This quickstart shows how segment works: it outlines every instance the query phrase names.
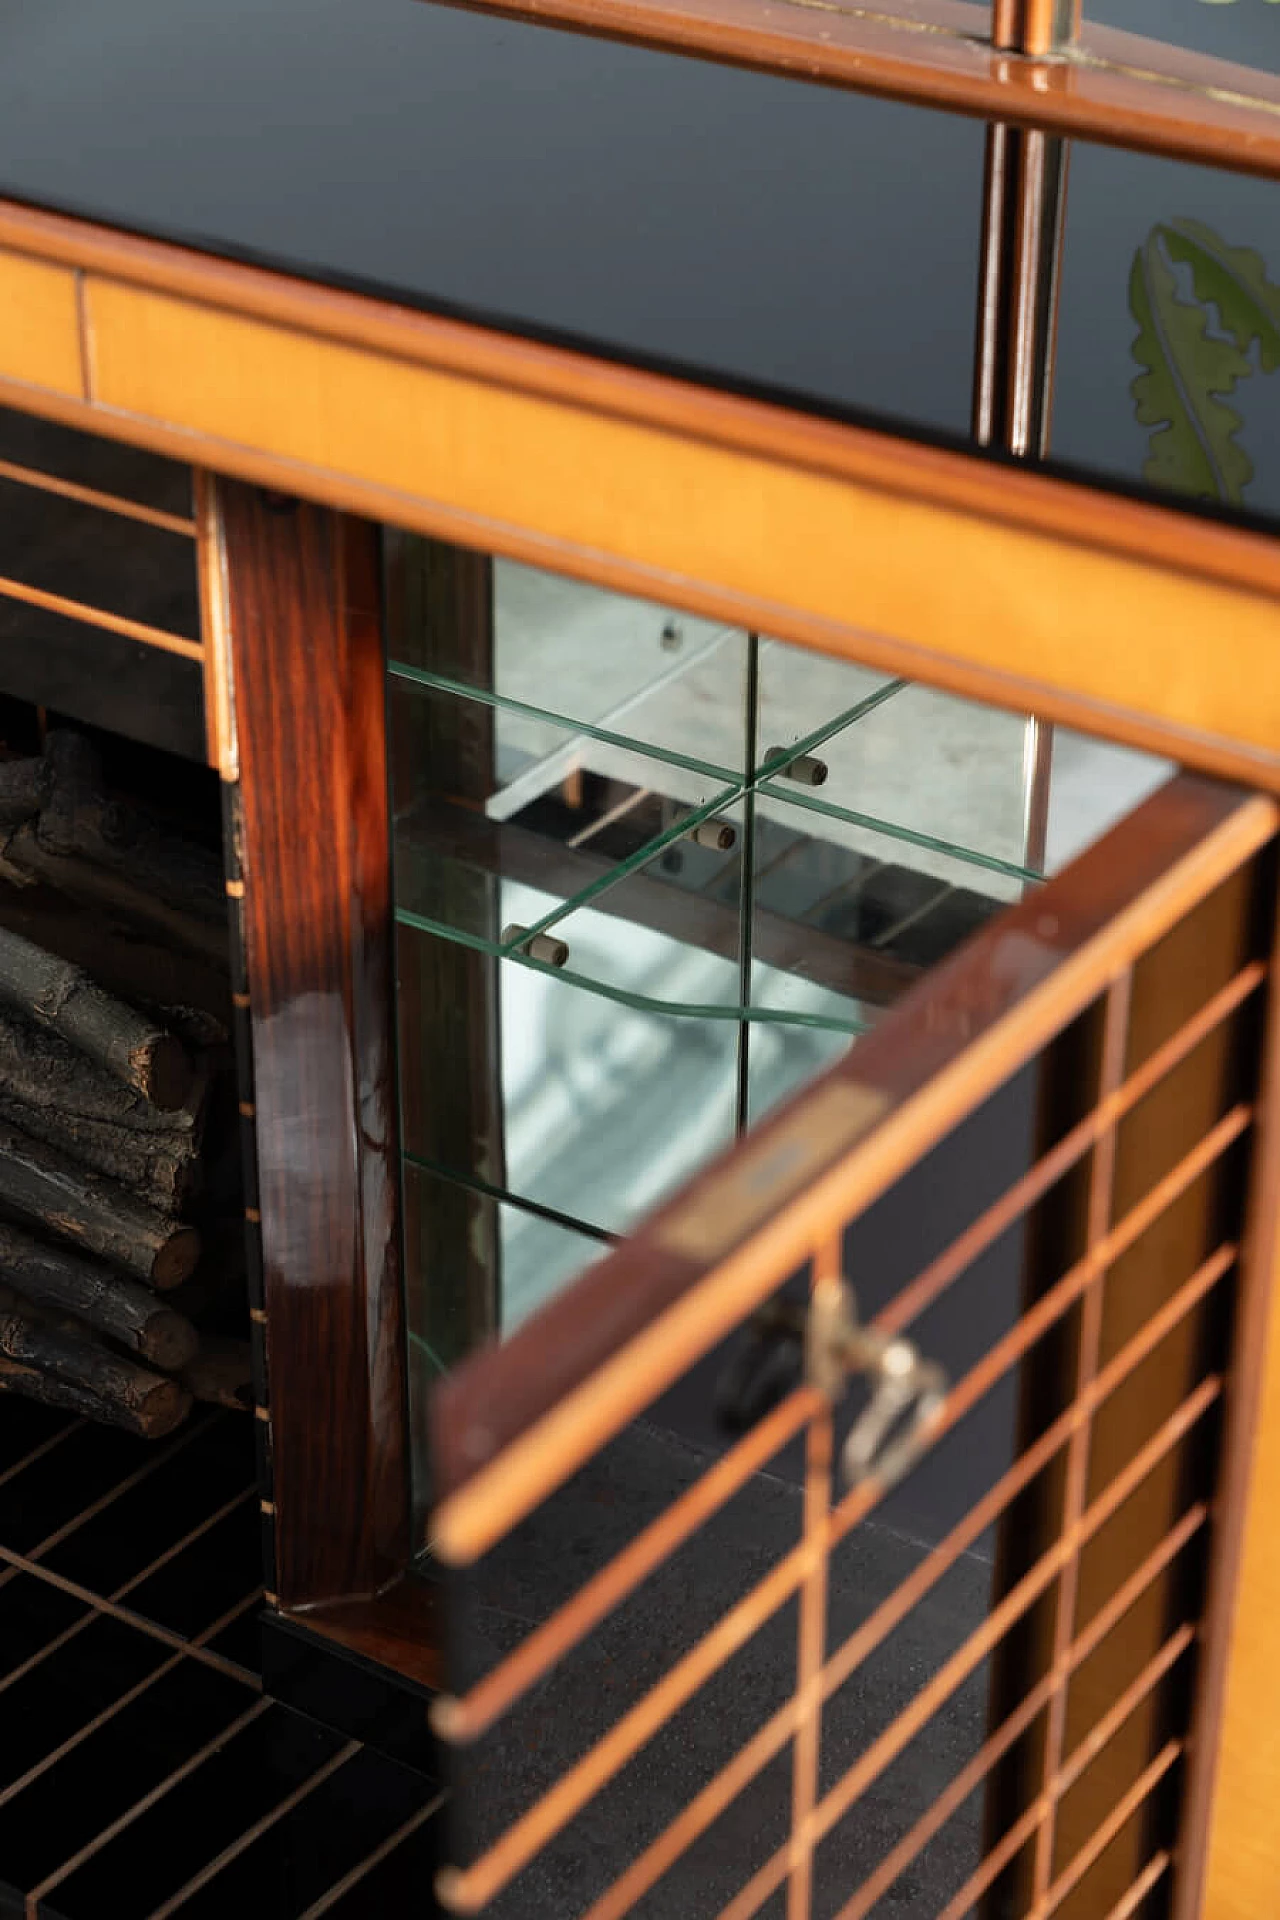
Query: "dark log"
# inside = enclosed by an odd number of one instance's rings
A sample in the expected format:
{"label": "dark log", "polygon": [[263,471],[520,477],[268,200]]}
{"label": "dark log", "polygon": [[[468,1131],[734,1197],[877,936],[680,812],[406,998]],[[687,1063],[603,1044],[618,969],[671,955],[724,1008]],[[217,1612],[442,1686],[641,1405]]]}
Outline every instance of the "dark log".
{"label": "dark log", "polygon": [[21,824],[35,816],[48,797],[52,784],[52,769],[44,758],[27,758],[0,762],[0,825],[8,826]]}
{"label": "dark log", "polygon": [[153,1407],[151,1424],[146,1423],[135,1410],[106,1401],[88,1390],[75,1386],[28,1366],[0,1357],[0,1394],[9,1393],[81,1416],[96,1423],[120,1428],[146,1439],[162,1438],[182,1422],[190,1408],[190,1398],[172,1382],[163,1383],[175,1388],[180,1397],[176,1417],[169,1416],[167,1423],[155,1424]]}
{"label": "dark log", "polygon": [[190,1095],[194,1078],[193,1066],[182,1044],[148,1017],[102,991],[82,969],[73,967],[17,935],[0,928],[0,1002],[27,1015],[81,1049],[123,1083],[164,1109],[180,1108]]}
{"label": "dark log", "polygon": [[0,855],[18,881],[45,880],[84,902],[106,907],[153,927],[224,968],[228,965],[227,911],[221,863],[215,852],[160,830],[145,812],[106,795],[97,751],[84,736],[60,728],[46,738],[47,797],[38,814],[9,835]]}
{"label": "dark log", "polygon": [[0,870],[20,886],[43,882],[81,905],[102,910],[148,930],[225,971],[228,967],[228,939],[225,920],[212,924],[148,892],[145,879],[78,856],[62,854],[43,844],[33,822],[16,827],[0,845]]}
{"label": "dark log", "polygon": [[0,1007],[0,1091],[28,1106],[50,1106],[77,1119],[118,1127],[142,1135],[155,1135],[168,1142],[170,1136],[182,1136],[197,1152],[209,1083],[207,1073],[196,1071],[187,1100],[179,1107],[163,1110],[97,1064],[75,1046],[17,1013]]}
{"label": "dark log", "polygon": [[38,838],[50,852],[86,858],[95,864],[121,872],[148,894],[188,913],[217,929],[225,944],[227,915],[222,862],[216,853],[188,839],[165,833],[145,811],[106,794],[98,752],[85,736],[66,728],[48,733],[44,754],[51,772],[48,797],[39,814]]}
{"label": "dark log", "polygon": [[32,1106],[8,1096],[3,1084],[3,1063],[0,1059],[0,1122],[6,1122],[30,1137],[51,1145],[69,1158],[116,1181],[162,1213],[176,1214],[196,1188],[199,1163],[191,1132],[148,1132],[82,1118],[49,1105]]}
{"label": "dark log", "polygon": [[10,1126],[0,1125],[0,1206],[40,1224],[57,1237],[69,1241],[163,1290],[177,1285],[191,1274],[199,1257],[200,1241],[194,1229],[164,1216],[109,1179],[85,1169],[43,1142],[38,1142]]}
{"label": "dark log", "polygon": [[[225,949],[214,960],[200,957],[159,931],[108,908],[85,912],[83,902],[53,886],[35,881],[30,875],[17,876],[23,884],[13,884],[15,870],[5,868],[3,857],[4,830],[0,827],[0,889],[5,895],[4,924],[66,961],[86,968],[102,989],[158,1016],[158,1023],[186,1040],[184,1028],[157,1011],[165,1005],[184,1003],[216,1016],[225,1025],[229,1000],[229,982]],[[191,1042],[198,1052],[203,1042]]]}
{"label": "dark log", "polygon": [[0,1220],[0,1280],[36,1308],[68,1314],[114,1340],[164,1372],[179,1373],[194,1357],[201,1342],[191,1321],[161,1302],[146,1288],[105,1267],[59,1248],[44,1244]]}
{"label": "dark log", "polygon": [[138,1192],[161,1212],[174,1212],[195,1186],[208,1078],[199,1074],[185,1106],[164,1112],[112,1076],[73,1046],[18,1015],[0,1009],[0,1119]]}
{"label": "dark log", "polygon": [[241,1341],[205,1338],[196,1357],[182,1370],[182,1384],[195,1400],[243,1411],[252,1411],[254,1405],[249,1345]]}
{"label": "dark log", "polygon": [[[48,1403],[73,1406],[75,1410],[151,1439],[162,1438],[180,1425],[192,1408],[191,1396],[179,1383],[120,1358],[87,1338],[44,1323],[21,1311],[9,1311],[9,1299],[0,1288],[0,1382]],[[32,1375],[49,1383],[44,1390],[33,1387]],[[56,1396],[47,1390],[54,1385],[68,1391]]]}

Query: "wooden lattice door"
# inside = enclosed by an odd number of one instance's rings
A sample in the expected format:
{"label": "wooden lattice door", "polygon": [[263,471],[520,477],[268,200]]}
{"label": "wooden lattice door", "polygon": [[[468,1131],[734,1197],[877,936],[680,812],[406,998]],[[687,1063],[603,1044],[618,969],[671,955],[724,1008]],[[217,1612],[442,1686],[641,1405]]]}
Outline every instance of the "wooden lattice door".
{"label": "wooden lattice door", "polygon": [[1212,1740],[1193,1737],[1214,1710],[1232,1532],[1232,1475],[1247,1449],[1265,1228],[1249,1175],[1265,1088],[1275,809],[1269,799],[1180,775],[1057,878],[1004,913],[912,991],[817,1084],[770,1119],[509,1339],[466,1360],[434,1398],[435,1554],[449,1568],[449,1689],[434,1717],[451,1759],[454,1827],[441,1898],[460,1912],[731,1920],[753,1916],[1133,1915],[1194,1899]]}

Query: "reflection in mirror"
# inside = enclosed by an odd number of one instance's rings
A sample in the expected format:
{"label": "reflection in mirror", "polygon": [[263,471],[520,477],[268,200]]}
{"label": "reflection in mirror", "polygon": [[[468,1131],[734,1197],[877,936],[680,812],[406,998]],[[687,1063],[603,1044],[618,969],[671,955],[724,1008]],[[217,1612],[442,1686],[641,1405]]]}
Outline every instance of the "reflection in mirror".
{"label": "reflection in mirror", "polygon": [[[1024,720],[842,661],[459,550],[389,532],[387,585],[404,1194],[414,1395],[479,1341],[511,1331],[778,1102],[811,1082],[932,966],[1040,877],[1028,849],[1029,799],[1045,734]],[[1160,763],[1059,732],[1045,839],[1049,868],[1071,856],[1164,776]]]}
{"label": "reflection in mirror", "polygon": [[1280,253],[1276,253],[1275,184],[1141,155],[1080,145],[1073,151],[1067,208],[1055,378],[1054,454],[1076,465],[1219,506],[1280,516]]}

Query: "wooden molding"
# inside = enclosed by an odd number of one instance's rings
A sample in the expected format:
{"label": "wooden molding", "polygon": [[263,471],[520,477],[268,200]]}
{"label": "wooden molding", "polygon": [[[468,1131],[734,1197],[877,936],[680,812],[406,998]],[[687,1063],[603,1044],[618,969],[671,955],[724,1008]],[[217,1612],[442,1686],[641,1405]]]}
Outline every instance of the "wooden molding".
{"label": "wooden molding", "polygon": [[16,236],[80,267],[84,357],[78,396],[30,383],[30,365],[0,365],[0,400],[358,514],[529,562],[1115,738],[1257,785],[1280,790],[1280,549],[1273,540],[1216,521],[727,394],[27,210],[0,207],[0,245]]}

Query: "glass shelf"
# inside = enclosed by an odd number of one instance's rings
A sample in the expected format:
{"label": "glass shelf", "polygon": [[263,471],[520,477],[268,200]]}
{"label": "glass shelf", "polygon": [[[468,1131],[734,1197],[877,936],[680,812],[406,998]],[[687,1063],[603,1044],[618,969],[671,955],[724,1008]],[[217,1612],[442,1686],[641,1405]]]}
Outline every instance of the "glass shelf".
{"label": "glass shelf", "polygon": [[445,620],[393,638],[389,683],[406,1234],[415,1366],[430,1372],[516,1323],[635,1225],[770,1108],[820,1074],[932,963],[1036,877],[1026,863],[1026,724],[862,668],[509,566],[468,557],[442,562],[438,548],[414,578],[447,583]]}

